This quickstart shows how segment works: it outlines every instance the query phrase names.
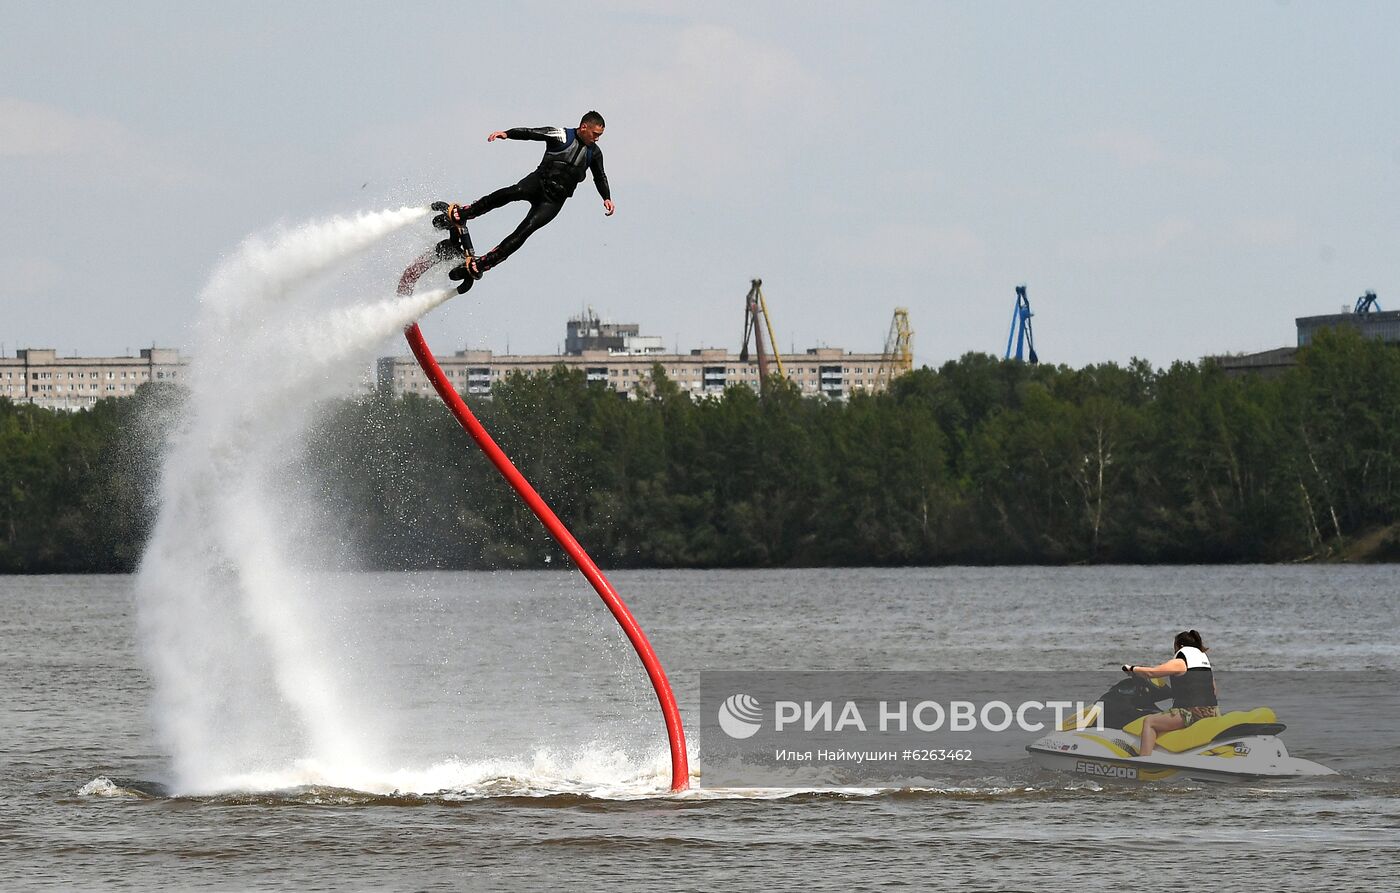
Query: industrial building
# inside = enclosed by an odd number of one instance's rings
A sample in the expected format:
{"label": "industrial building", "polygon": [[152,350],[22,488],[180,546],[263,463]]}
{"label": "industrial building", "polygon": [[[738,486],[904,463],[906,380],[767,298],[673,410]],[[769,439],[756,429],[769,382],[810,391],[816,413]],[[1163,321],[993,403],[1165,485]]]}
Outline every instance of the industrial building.
{"label": "industrial building", "polygon": [[1208,357],[1204,359],[1215,363],[1228,375],[1253,374],[1267,376],[1279,375],[1296,365],[1297,347],[1284,347],[1253,353],[1231,354]]}
{"label": "industrial building", "polygon": [[1298,346],[1303,347],[1310,344],[1316,332],[1329,328],[1351,328],[1356,330],[1364,337],[1400,344],[1400,311],[1373,311],[1364,313],[1351,312],[1318,316],[1303,317],[1296,320]]}
{"label": "industrial building", "polygon": [[1318,331],[1325,329],[1350,328],[1359,332],[1362,336],[1400,345],[1400,311],[1381,311],[1376,294],[1368,291],[1357,299],[1351,310],[1344,308],[1340,313],[1296,318],[1297,346],[1277,348],[1261,352],[1209,357],[1205,358],[1216,363],[1228,374],[1248,374],[1278,375],[1295,365],[1298,348],[1309,346]]}
{"label": "industrial building", "polygon": [[179,380],[186,372],[188,360],[180,357],[178,349],[152,348],[140,350],[140,357],[59,357],[54,349],[19,349],[14,358],[0,356],[0,397],[47,408],[71,411],[88,407],[103,398],[131,396],[141,384],[148,381]]}
{"label": "industrial building", "polygon": [[[549,355],[496,354],[489,350],[461,350],[438,361],[462,395],[488,395],[491,385],[514,372],[539,373],[561,365],[582,370],[589,382],[601,382],[621,395],[632,397],[647,392],[654,365],[660,365],[671,380],[694,397],[720,394],[728,385],[741,384],[760,390],[759,359],[717,348],[697,349],[685,353],[667,352],[660,337],[641,335],[637,324],[606,323],[590,311],[567,321],[565,353]],[[873,392],[884,390],[893,376],[890,365],[899,362],[883,353],[848,353],[839,348],[821,347],[782,357],[783,374],[806,395],[842,399],[858,391]],[[377,363],[377,385],[382,391],[393,394],[432,394],[432,387],[411,356],[383,357]]]}

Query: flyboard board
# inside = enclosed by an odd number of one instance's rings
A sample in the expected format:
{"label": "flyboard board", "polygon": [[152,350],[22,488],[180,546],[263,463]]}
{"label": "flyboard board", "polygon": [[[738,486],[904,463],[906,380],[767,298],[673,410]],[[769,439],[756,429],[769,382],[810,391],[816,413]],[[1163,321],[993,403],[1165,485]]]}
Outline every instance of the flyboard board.
{"label": "flyboard board", "polygon": [[[404,271],[399,282],[397,292],[401,297],[413,294],[418,280],[432,268],[443,262],[457,260],[462,263],[449,274],[454,279],[462,279],[457,288],[459,294],[467,293],[480,275],[472,273],[470,263],[475,256],[470,234],[458,205],[438,201],[431,204],[431,210],[439,212],[433,219],[434,227],[448,231],[448,236],[417,258]],[[461,276],[456,275],[460,269]]]}

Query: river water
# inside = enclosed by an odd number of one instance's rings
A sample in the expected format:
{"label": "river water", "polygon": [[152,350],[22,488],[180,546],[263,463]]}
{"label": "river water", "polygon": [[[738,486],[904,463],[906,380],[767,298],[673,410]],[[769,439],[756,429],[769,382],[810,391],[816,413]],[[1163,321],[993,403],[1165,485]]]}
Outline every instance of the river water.
{"label": "river water", "polygon": [[[639,664],[596,596],[575,572],[360,574],[323,577],[311,617],[363,761],[353,771],[301,758],[296,728],[277,737],[241,775],[211,780],[209,792],[171,793],[169,755],[161,750],[131,577],[0,577],[0,855],[4,888],[337,889],[847,889],[874,886],[1007,890],[1179,887],[1220,890],[1393,890],[1400,863],[1400,758],[1382,724],[1369,717],[1335,778],[1234,786],[1102,784],[1046,772],[1021,757],[921,789],[749,790],[707,788],[699,760],[694,791],[668,795],[669,765],[659,711]],[[1103,670],[1106,688],[1118,663],[1162,661],[1174,631],[1200,628],[1219,670],[1400,670],[1400,603],[1393,566],[1250,567],[619,572],[611,576],[665,662],[693,739],[698,733],[699,676],[706,670]],[[277,728],[280,706],[268,703],[268,728]],[[1326,764],[1334,754],[1294,752]]]}

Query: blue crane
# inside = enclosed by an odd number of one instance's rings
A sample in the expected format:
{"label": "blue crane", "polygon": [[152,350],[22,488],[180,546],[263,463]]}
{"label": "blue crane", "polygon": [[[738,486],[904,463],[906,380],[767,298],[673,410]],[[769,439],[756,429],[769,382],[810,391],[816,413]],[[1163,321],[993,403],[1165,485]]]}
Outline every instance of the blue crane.
{"label": "blue crane", "polygon": [[1004,358],[1008,360],[1012,358],[1012,345],[1014,340],[1015,348],[1014,359],[1023,360],[1025,351],[1029,350],[1029,363],[1038,364],[1038,358],[1034,345],[1031,321],[1032,314],[1025,285],[1016,286],[1016,304],[1014,309]]}
{"label": "blue crane", "polygon": [[1376,292],[1367,290],[1364,295],[1356,299],[1354,309],[1354,313],[1359,314],[1364,314],[1372,312],[1373,310],[1378,312],[1382,310],[1381,306],[1378,301]]}

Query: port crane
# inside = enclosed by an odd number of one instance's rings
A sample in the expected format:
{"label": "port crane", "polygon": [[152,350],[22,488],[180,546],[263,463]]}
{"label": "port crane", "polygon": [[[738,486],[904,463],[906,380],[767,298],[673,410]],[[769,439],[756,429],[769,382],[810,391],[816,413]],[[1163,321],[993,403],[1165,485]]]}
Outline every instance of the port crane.
{"label": "port crane", "polygon": [[1359,314],[1364,314],[1372,312],[1380,312],[1382,309],[1379,303],[1375,292],[1368,290],[1361,297],[1357,298],[1354,307],[1354,313]]}
{"label": "port crane", "polygon": [[[760,379],[760,393],[765,393],[768,387],[769,365],[763,338],[763,329],[767,330],[769,343],[772,347],[772,356],[780,376],[786,376],[770,316],[761,287],[762,279],[753,279],[745,301],[745,313],[744,332],[739,361],[747,363],[749,356],[749,343],[751,336],[754,343]],[[761,315],[762,326],[758,323]]]}
{"label": "port crane", "polygon": [[913,365],[912,342],[913,332],[910,326],[907,307],[896,307],[894,312],[877,375],[876,384],[877,389],[887,389],[894,379],[912,370]]}
{"label": "port crane", "polygon": [[1031,322],[1032,314],[1025,285],[1020,285],[1015,288],[1016,298],[1004,359],[1010,360],[1013,355],[1012,345],[1014,341],[1014,358],[1019,361],[1027,358],[1025,355],[1028,350],[1028,361],[1032,364],[1038,364],[1038,357],[1035,349]]}

